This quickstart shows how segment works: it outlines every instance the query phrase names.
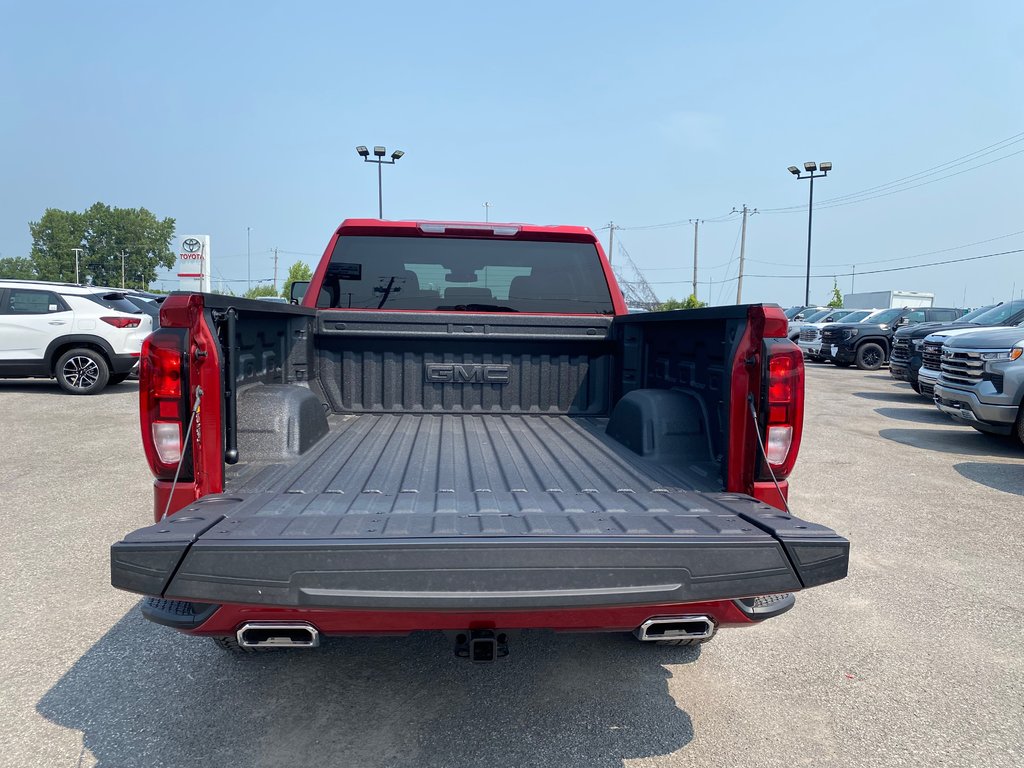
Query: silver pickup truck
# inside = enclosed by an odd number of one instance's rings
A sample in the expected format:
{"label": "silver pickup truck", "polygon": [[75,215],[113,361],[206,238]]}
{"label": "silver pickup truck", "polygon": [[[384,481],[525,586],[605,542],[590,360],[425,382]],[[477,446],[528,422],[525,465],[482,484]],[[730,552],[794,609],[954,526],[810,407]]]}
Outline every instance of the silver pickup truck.
{"label": "silver pickup truck", "polygon": [[948,339],[942,347],[940,375],[934,389],[934,401],[938,408],[958,421],[983,432],[1015,436],[1024,443],[1024,328],[1013,327],[970,332]]}

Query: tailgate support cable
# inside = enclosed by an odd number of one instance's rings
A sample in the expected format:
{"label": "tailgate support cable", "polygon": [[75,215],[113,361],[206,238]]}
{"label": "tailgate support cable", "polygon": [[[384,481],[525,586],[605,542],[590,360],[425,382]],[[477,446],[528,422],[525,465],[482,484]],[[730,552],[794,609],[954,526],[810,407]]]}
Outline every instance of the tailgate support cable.
{"label": "tailgate support cable", "polygon": [[203,392],[202,387],[198,386],[195,389],[195,403],[191,410],[191,414],[183,441],[181,447],[180,455],[164,511],[161,516],[161,520],[167,517],[173,498],[173,494],[179,479],[180,472],[186,453],[196,416],[200,410],[200,405]]}
{"label": "tailgate support cable", "polygon": [[787,514],[792,515],[788,503],[786,496],[782,493],[781,488],[769,461],[767,455],[765,446],[760,432],[760,428],[752,394],[748,396],[748,403],[753,422],[754,430],[761,456],[773,482]]}

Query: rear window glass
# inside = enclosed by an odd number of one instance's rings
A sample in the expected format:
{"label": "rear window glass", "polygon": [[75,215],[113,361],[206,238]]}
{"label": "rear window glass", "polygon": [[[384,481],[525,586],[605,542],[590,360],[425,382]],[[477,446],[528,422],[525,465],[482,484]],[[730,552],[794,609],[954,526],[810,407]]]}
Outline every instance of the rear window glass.
{"label": "rear window glass", "polygon": [[491,239],[410,237],[346,236],[338,238],[316,306],[336,308],[610,314],[614,311],[600,260],[594,244]]}
{"label": "rear window glass", "polygon": [[107,293],[92,293],[86,294],[82,297],[109,309],[132,314],[142,314],[142,310],[137,307],[128,300],[124,294],[113,292]]}

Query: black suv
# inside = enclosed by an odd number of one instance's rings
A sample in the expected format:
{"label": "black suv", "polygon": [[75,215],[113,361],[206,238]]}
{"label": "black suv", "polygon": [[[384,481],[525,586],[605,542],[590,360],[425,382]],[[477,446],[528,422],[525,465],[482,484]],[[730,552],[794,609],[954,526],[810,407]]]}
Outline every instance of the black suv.
{"label": "black suv", "polygon": [[983,307],[967,314],[952,323],[922,323],[909,327],[901,328],[895,333],[890,359],[890,374],[894,379],[908,382],[917,393],[921,392],[918,380],[918,372],[923,365],[924,339],[930,334],[958,328],[978,328],[994,326],[1014,326],[1024,321],[1024,300],[1017,300]]}
{"label": "black suv", "polygon": [[895,331],[898,327],[926,322],[951,322],[961,318],[963,310],[952,308],[892,308],[877,315],[868,323],[839,323],[828,325],[822,329],[822,341],[820,354],[823,360],[830,360],[838,366],[845,367],[855,363],[861,370],[876,370],[888,360]]}

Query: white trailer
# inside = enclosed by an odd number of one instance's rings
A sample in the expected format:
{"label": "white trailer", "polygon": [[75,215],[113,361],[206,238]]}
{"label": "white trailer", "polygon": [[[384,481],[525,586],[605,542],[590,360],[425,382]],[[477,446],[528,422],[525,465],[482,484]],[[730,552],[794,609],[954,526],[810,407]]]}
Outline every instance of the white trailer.
{"label": "white trailer", "polygon": [[934,307],[934,296],[932,292],[898,291],[884,291],[853,293],[844,295],[843,307],[851,309],[891,308],[918,307]]}

